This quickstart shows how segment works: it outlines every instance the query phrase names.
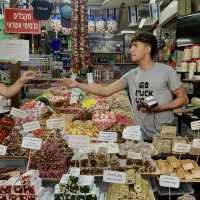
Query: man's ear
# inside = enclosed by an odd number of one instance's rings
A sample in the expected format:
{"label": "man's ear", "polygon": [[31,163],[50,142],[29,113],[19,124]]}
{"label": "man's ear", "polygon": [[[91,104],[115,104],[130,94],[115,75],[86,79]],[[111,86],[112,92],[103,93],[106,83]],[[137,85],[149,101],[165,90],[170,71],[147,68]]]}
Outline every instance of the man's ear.
{"label": "man's ear", "polygon": [[151,52],[151,47],[149,45],[147,48],[149,55]]}

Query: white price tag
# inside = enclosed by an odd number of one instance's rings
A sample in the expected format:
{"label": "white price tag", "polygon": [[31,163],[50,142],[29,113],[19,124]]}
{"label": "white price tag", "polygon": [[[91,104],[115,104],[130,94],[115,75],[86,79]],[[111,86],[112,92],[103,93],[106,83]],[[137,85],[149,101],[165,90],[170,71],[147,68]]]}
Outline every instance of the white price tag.
{"label": "white price tag", "polygon": [[103,175],[103,180],[104,182],[113,183],[117,183],[122,184],[126,183],[126,173],[122,172],[108,170],[104,170]]}
{"label": "white price tag", "polygon": [[191,144],[179,143],[175,143],[173,147],[173,151],[177,153],[189,153],[191,149]]}
{"label": "white price tag", "polygon": [[200,120],[196,121],[191,122],[191,128],[193,131],[198,130],[200,130]]}
{"label": "white price tag", "polygon": [[94,146],[96,146],[95,151],[98,152],[103,149],[103,151],[104,149],[106,153],[108,148],[108,143],[98,143]]}
{"label": "white price tag", "polygon": [[7,146],[4,145],[0,145],[0,154],[1,156],[5,156],[7,150]]}
{"label": "white price tag", "polygon": [[110,142],[109,144],[108,142],[108,148],[107,153],[110,154],[114,154],[119,153],[119,144]]}
{"label": "white price tag", "polygon": [[92,186],[94,182],[94,176],[90,175],[82,175],[79,177],[78,184],[79,186],[83,186],[88,185]]}
{"label": "white price tag", "polygon": [[32,122],[28,122],[24,124],[23,123],[23,128],[25,132],[29,132],[34,131],[38,129],[41,129],[39,121],[34,121]]}
{"label": "white price tag", "polygon": [[9,113],[15,117],[21,118],[24,119],[27,115],[28,114],[24,111],[20,109],[12,107],[11,109],[11,113]]}
{"label": "white price tag", "polygon": [[126,139],[134,140],[138,141],[141,140],[141,133],[140,126],[129,126],[123,130],[123,138]]}
{"label": "white price tag", "polygon": [[196,148],[196,149],[200,148],[200,139],[194,139],[192,143],[192,148]]}
{"label": "white price tag", "polygon": [[76,74],[72,73],[71,78],[71,80],[76,80],[76,76],[77,78]]}
{"label": "white price tag", "polygon": [[24,137],[23,138],[21,147],[24,148],[35,150],[39,150],[41,149],[42,141],[40,138]]}
{"label": "white price tag", "polygon": [[51,118],[53,119],[48,119],[46,122],[48,130],[49,129],[60,129],[64,128],[65,120],[64,118]]}
{"label": "white price tag", "polygon": [[136,159],[141,160],[143,159],[143,157],[141,153],[137,153],[135,152],[129,151],[127,157],[129,159],[135,159],[138,160]]}
{"label": "white price tag", "polygon": [[64,134],[62,134],[63,139],[66,141],[68,141],[68,135]]}
{"label": "white price tag", "polygon": [[87,146],[83,147],[80,149],[79,150],[79,154],[87,154],[93,152],[95,152],[96,148],[96,144],[90,144]]}
{"label": "white price tag", "polygon": [[90,140],[88,136],[70,135],[68,137],[68,141],[69,147],[76,149],[79,149],[88,147],[90,144],[89,145],[90,141]]}
{"label": "white price tag", "polygon": [[120,168],[121,167],[126,167],[127,166],[126,162],[127,164],[127,159],[119,159]]}
{"label": "white price tag", "polygon": [[78,101],[80,94],[81,90],[78,88],[73,88],[71,94],[70,100],[70,104],[78,103],[76,102]]}
{"label": "white price tag", "polygon": [[93,73],[87,73],[87,76],[88,84],[90,84],[94,82],[93,79]]}
{"label": "white price tag", "polygon": [[80,168],[72,167],[70,170],[69,174],[72,176],[79,177],[80,175]]}
{"label": "white price tag", "polygon": [[108,142],[116,142],[117,140],[117,133],[115,132],[100,132],[99,135],[99,141]]}
{"label": "white price tag", "polygon": [[179,188],[180,184],[180,181],[178,177],[174,176],[169,176],[161,175],[160,178],[159,185],[163,187],[174,188]]}

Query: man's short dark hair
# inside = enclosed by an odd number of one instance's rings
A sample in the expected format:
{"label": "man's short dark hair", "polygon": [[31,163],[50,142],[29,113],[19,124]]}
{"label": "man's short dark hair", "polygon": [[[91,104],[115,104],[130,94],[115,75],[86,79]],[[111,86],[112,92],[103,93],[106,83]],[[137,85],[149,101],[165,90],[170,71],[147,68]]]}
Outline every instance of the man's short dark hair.
{"label": "man's short dark hair", "polygon": [[137,31],[134,35],[131,41],[130,46],[132,46],[133,42],[139,41],[150,45],[151,49],[151,58],[153,59],[156,53],[157,49],[157,40],[155,36],[150,32],[144,31]]}

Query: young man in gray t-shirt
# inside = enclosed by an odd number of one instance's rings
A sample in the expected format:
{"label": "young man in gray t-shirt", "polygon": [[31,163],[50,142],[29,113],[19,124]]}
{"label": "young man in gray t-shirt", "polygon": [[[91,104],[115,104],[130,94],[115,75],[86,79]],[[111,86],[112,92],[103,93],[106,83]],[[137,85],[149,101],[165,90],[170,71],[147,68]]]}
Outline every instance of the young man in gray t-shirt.
{"label": "young man in gray t-shirt", "polygon": [[[180,85],[182,85],[174,69],[166,65],[159,63],[155,63],[153,60],[157,47],[157,42],[155,37],[151,33],[145,32],[137,32],[133,37],[130,47],[130,51],[131,57],[133,62],[137,62],[139,65],[139,67],[132,70],[125,74],[122,78],[107,86],[103,87],[94,83],[89,85],[85,84],[69,79],[64,79],[60,80],[60,83],[70,88],[79,88],[87,91],[97,95],[105,96],[109,96],[124,89],[128,89],[130,96],[135,119],[136,119],[137,123],[141,125],[144,140],[151,141],[154,135],[158,134],[161,123],[168,123],[173,121],[173,115],[172,110],[182,106],[188,103],[188,98],[185,89]],[[141,101],[142,103],[147,96],[153,96],[157,100],[158,104],[155,108],[149,108],[141,106]],[[173,94],[175,95],[175,99],[173,101]]]}

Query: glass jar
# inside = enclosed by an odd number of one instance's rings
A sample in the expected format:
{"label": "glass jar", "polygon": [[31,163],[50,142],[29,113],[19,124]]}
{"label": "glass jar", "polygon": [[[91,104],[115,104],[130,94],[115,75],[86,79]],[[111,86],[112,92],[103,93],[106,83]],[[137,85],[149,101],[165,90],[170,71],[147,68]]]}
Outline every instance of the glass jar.
{"label": "glass jar", "polygon": [[193,79],[194,75],[194,72],[196,72],[196,62],[190,62],[189,65],[188,69],[189,67],[189,72],[188,77],[189,79]]}
{"label": "glass jar", "polygon": [[200,46],[198,45],[194,45],[192,48],[192,58],[200,58]]}
{"label": "glass jar", "polygon": [[197,66],[196,64],[196,68],[197,72],[200,72],[200,60],[199,58],[196,62]]}
{"label": "glass jar", "polygon": [[180,66],[182,70],[180,71],[187,72],[188,72],[188,62],[181,62]]}
{"label": "glass jar", "polygon": [[191,54],[192,52],[190,47],[186,47],[184,50],[183,59],[183,61],[190,61],[191,59]]}
{"label": "glass jar", "polygon": [[197,63],[195,62],[190,62],[189,65],[189,71],[192,70],[192,71],[196,72]]}

